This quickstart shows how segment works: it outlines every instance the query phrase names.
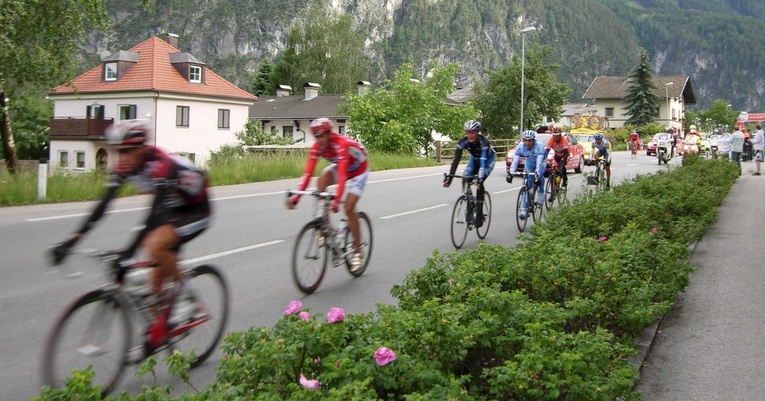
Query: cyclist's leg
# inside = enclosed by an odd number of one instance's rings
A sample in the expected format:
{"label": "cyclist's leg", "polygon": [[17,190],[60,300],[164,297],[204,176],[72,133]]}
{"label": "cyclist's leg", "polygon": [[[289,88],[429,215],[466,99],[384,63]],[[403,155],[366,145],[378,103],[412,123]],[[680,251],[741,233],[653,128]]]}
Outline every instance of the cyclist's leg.
{"label": "cyclist's leg", "polygon": [[321,192],[325,191],[328,186],[333,185],[337,182],[337,164],[332,163],[328,166],[322,171],[317,180],[317,189]]}
{"label": "cyclist's leg", "polygon": [[[483,208],[485,196],[486,191],[485,186],[486,181],[493,170],[495,163],[495,156],[491,155],[485,163],[484,172],[483,170],[484,181],[481,185],[477,186],[477,208],[476,212],[477,220],[476,225],[480,227],[483,220]],[[480,168],[479,173],[480,175]]]}
{"label": "cyclist's leg", "polygon": [[609,161],[605,161],[606,179],[606,187],[609,188],[610,188],[611,178],[611,162]]}
{"label": "cyclist's leg", "polygon": [[151,260],[156,261],[156,267],[150,272],[149,279],[149,288],[152,293],[157,294],[161,292],[163,284],[167,279],[171,278],[175,281],[180,280],[180,275],[177,269],[177,261],[178,257],[176,248],[179,243],[179,238],[175,231],[175,227],[171,224],[164,224],[149,232],[146,236],[143,242],[143,247]]}
{"label": "cyclist's leg", "polygon": [[345,212],[348,222],[348,226],[354,238],[354,245],[356,249],[361,248],[362,241],[358,219],[356,213],[356,205],[363,191],[368,174],[368,170],[360,175],[347,180],[346,187],[347,194],[344,205]]}
{"label": "cyclist's leg", "polygon": [[567,171],[566,167],[568,160],[569,156],[566,156],[562,158],[560,164],[559,162],[560,167],[560,171],[562,180],[562,185],[563,187],[567,187],[568,182]]}

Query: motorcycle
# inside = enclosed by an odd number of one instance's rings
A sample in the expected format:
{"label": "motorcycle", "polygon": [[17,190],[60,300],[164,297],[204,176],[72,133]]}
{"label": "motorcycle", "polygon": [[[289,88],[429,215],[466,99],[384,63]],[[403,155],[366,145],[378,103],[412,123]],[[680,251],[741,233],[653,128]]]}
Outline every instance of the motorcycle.
{"label": "motorcycle", "polygon": [[719,135],[715,134],[713,134],[709,136],[710,149],[710,153],[711,157],[716,159],[718,157],[719,153],[719,147],[718,143],[719,139]]}
{"label": "motorcycle", "polygon": [[657,142],[656,150],[657,160],[660,166],[662,162],[666,165],[673,156],[672,153],[672,142],[674,138],[669,134],[665,134],[656,136],[656,144]]}
{"label": "motorcycle", "polygon": [[684,143],[683,156],[684,158],[686,155],[693,154],[699,154],[699,148],[697,142],[694,140],[689,140]]}

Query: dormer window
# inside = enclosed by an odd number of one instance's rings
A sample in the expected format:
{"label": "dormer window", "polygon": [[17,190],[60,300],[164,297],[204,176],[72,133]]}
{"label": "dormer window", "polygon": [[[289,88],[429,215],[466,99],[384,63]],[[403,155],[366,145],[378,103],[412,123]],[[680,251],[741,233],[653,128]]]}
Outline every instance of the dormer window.
{"label": "dormer window", "polygon": [[202,81],[202,68],[201,66],[197,66],[191,65],[189,71],[189,82],[194,83],[201,83]]}
{"label": "dormer window", "polygon": [[117,80],[118,70],[118,63],[116,62],[111,62],[109,63],[105,63],[104,66],[104,81],[115,81]]}

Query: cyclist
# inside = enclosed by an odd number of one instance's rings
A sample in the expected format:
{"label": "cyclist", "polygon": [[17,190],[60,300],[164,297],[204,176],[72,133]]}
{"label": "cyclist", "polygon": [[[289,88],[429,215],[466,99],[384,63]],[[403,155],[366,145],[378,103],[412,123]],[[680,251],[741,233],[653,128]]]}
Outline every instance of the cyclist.
{"label": "cyclist", "polygon": [[596,164],[599,157],[603,157],[605,162],[605,168],[607,177],[606,188],[609,189],[610,187],[611,169],[611,144],[605,137],[602,133],[596,133],[593,138],[592,147],[592,153],[593,157],[592,159]]}
{"label": "cyclist", "polygon": [[[566,189],[568,181],[566,167],[569,156],[569,142],[562,133],[562,128],[559,126],[555,126],[553,130],[552,136],[548,141],[546,147],[546,151],[554,150],[554,159],[557,164],[559,170],[562,178],[562,188]],[[549,194],[549,200],[551,203],[554,199],[554,194]]]}
{"label": "cyclist", "polygon": [[[527,130],[522,133],[522,143],[516,147],[512,164],[506,178],[507,183],[511,183],[513,179],[513,174],[516,173],[520,158],[525,156],[524,170],[528,172],[537,171],[537,179],[536,183],[538,192],[536,199],[536,205],[544,205],[544,174],[546,167],[546,163],[547,151],[542,143],[536,140],[536,132],[531,130]],[[523,210],[518,217],[522,219],[526,218],[526,206],[524,203]],[[529,183],[524,184],[529,186]]]}
{"label": "cyclist", "polygon": [[[319,118],[312,121],[310,125],[310,130],[316,140],[310,149],[308,159],[298,188],[301,192],[307,188],[319,158],[323,157],[331,163],[321,173],[317,181],[317,189],[323,193],[329,185],[338,184],[331,208],[334,213],[339,212],[339,206],[346,187],[348,194],[345,200],[344,209],[347,219],[349,228],[354,238],[355,250],[351,259],[351,272],[357,271],[363,265],[362,240],[358,219],[356,215],[356,205],[362,194],[368,175],[369,169],[367,151],[361,143],[347,136],[342,135],[334,131],[334,124],[327,118]],[[288,209],[294,209],[300,199],[300,195],[295,195],[287,199],[287,205]]]}
{"label": "cyclist", "polygon": [[[62,243],[53,248],[53,257],[56,264],[61,263],[75,244],[88,232],[103,215],[118,189],[124,184],[132,184],[144,193],[154,194],[153,202],[144,225],[128,248],[120,252],[115,262],[118,283],[123,279],[134,253],[140,246],[157,265],[149,274],[149,289],[156,301],[167,279],[177,282],[182,278],[177,267],[178,255],[181,245],[201,234],[209,225],[211,210],[208,197],[208,177],[187,159],[170,155],[146,143],[152,131],[151,124],[145,120],[128,120],[112,125],[106,134],[106,142],[117,150],[118,163],[111,173],[104,195],[82,227]],[[189,286],[184,286],[187,290],[179,300],[193,302],[193,295]]]}
{"label": "cyclist", "polygon": [[634,155],[639,149],[639,135],[636,131],[632,131],[629,136],[630,148],[631,151]]}
{"label": "cyclist", "polygon": [[443,186],[448,188],[451,185],[452,179],[451,175],[454,175],[462,155],[463,149],[467,149],[470,156],[465,169],[463,175],[470,176],[477,175],[476,188],[477,196],[476,227],[481,227],[483,224],[483,209],[485,189],[485,181],[493,170],[495,163],[495,152],[488,138],[481,134],[481,124],[477,121],[471,120],[466,122],[463,126],[466,136],[459,140],[456,147],[455,154],[450,171],[449,176],[444,179]]}

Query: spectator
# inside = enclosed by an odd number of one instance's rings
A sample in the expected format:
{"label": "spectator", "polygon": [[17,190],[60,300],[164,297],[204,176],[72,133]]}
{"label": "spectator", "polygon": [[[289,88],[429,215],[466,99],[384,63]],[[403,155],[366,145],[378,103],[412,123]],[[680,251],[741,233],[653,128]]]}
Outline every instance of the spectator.
{"label": "spectator", "polygon": [[719,150],[721,158],[728,160],[730,159],[731,143],[731,133],[725,132],[719,137],[718,142]]}
{"label": "spectator", "polygon": [[765,133],[762,128],[761,124],[757,123],[755,127],[754,139],[752,142],[752,146],[755,152],[756,171],[753,175],[760,176],[761,174],[761,164],[763,160],[763,152],[765,149]]}
{"label": "spectator", "polygon": [[731,159],[737,163],[739,170],[739,175],[741,175],[741,156],[743,152],[745,137],[740,127],[737,127],[731,137]]}
{"label": "spectator", "polygon": [[744,161],[752,161],[752,146],[751,141],[752,137],[749,129],[747,128],[742,129],[745,140],[741,159]]}

